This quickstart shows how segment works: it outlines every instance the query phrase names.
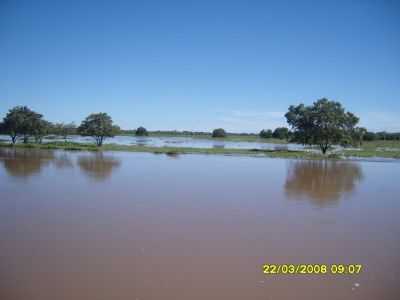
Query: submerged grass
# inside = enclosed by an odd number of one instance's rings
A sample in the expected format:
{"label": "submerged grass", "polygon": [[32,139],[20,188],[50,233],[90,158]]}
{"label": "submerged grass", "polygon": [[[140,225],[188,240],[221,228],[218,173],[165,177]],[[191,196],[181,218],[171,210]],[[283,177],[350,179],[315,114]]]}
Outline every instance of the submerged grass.
{"label": "submerged grass", "polygon": [[342,155],[346,157],[352,157],[369,158],[373,157],[382,158],[391,158],[400,159],[400,150],[398,151],[388,151],[374,150],[362,149],[360,150],[346,150],[342,151]]}
{"label": "submerged grass", "polygon": [[18,144],[13,145],[9,143],[0,142],[0,147],[5,147],[26,148],[47,149],[58,149],[74,151],[99,151],[100,149],[94,145],[92,144],[75,143],[71,142],[54,142],[38,144],[30,143],[25,144],[21,143],[16,143]]}
{"label": "submerged grass", "polygon": [[309,151],[297,151],[281,149],[274,150],[254,149],[213,148],[172,147],[156,147],[137,145],[126,145],[108,144],[98,147],[93,144],[86,143],[64,142],[52,142],[40,144],[31,144],[33,143],[24,144],[18,143],[14,146],[8,143],[0,142],[0,147],[32,148],[39,149],[60,149],[68,151],[114,151],[137,152],[144,152],[158,154],[165,154],[171,156],[176,156],[182,154],[206,154],[229,155],[252,156],[278,158],[318,159],[340,159],[352,157],[367,158],[375,157],[384,158],[391,158],[400,159],[400,150],[392,149],[389,151],[382,150],[381,144],[375,144],[359,150],[351,149],[347,149],[329,154],[325,156],[317,152]]}
{"label": "submerged grass", "polygon": [[69,142],[54,142],[39,144],[15,144],[14,146],[8,143],[4,143],[0,142],[0,147],[32,148],[41,149],[61,149],[69,151],[115,151],[138,152],[145,152],[157,154],[166,154],[172,156],[182,154],[208,154],[231,155],[258,156],[293,158],[317,158],[320,156],[315,154],[301,151],[279,150],[242,149],[222,148],[202,148],[180,147],[154,147],[146,146],[126,145],[108,144],[98,147],[92,144],[85,144]]}
{"label": "submerged grass", "polygon": [[[149,137],[180,137],[185,138],[202,139],[220,141],[244,142],[257,142],[261,143],[282,144],[288,144],[287,140],[274,138],[262,138],[254,134],[248,135],[230,134],[228,133],[226,137],[220,138],[216,138],[212,137],[212,134],[192,134],[194,135],[186,134],[165,133],[149,132]],[[124,136],[136,136],[133,134],[121,134]]]}

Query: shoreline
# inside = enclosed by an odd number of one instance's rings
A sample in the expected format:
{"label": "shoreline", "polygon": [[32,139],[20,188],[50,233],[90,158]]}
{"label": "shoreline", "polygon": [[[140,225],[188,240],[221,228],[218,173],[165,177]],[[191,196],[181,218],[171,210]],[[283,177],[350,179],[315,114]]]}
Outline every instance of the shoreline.
{"label": "shoreline", "polygon": [[78,143],[70,142],[52,142],[40,144],[36,144],[30,143],[26,144],[18,143],[14,145],[0,141],[0,147],[12,148],[35,149],[55,150],[76,151],[111,151],[134,152],[138,152],[158,154],[165,154],[171,156],[190,154],[223,155],[236,156],[261,157],[274,158],[308,159],[315,160],[321,160],[325,159],[336,160],[384,159],[400,161],[400,151],[389,151],[367,150],[362,149],[358,150],[343,150],[322,155],[323,154],[308,151],[294,150],[271,150],[249,149],[219,148],[203,148],[181,147],[158,147],[144,146],[128,145],[106,144],[100,147],[93,144]]}

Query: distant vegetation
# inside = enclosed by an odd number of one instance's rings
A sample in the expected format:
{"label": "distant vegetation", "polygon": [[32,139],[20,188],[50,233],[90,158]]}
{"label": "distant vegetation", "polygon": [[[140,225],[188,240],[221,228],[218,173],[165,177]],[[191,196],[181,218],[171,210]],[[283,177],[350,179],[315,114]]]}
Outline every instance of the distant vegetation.
{"label": "distant vegetation", "polygon": [[226,131],[224,129],[220,128],[216,129],[214,129],[212,135],[213,138],[222,138],[226,137]]}
{"label": "distant vegetation", "polygon": [[317,145],[324,155],[332,145],[338,144],[344,146],[361,146],[364,141],[400,141],[400,133],[376,132],[367,131],[364,127],[357,127],[359,118],[350,112],[346,112],[340,103],[326,99],[321,99],[308,106],[301,104],[294,106],[290,106],[285,116],[291,130],[285,127],[279,127],[275,129],[262,129],[259,134],[251,133],[229,133],[220,127],[212,132],[196,131],[148,131],[142,126],[132,130],[121,130],[118,126],[114,125],[111,117],[105,113],[90,114],[78,127],[73,123],[52,123],[45,120],[42,114],[36,112],[25,106],[17,106],[9,110],[0,125],[0,133],[10,136],[12,145],[21,140],[25,145],[33,141],[37,144],[41,144],[44,137],[48,139],[62,137],[67,142],[68,137],[76,134],[93,137],[97,146],[102,146],[105,139],[119,134],[143,136],[180,136],[196,138],[221,138],[234,141],[265,141],[271,143],[283,143],[292,142],[307,145]]}
{"label": "distant vegetation", "polygon": [[259,135],[261,138],[265,138],[267,139],[272,138],[272,130],[269,129],[265,130],[264,129],[260,131]]}
{"label": "distant vegetation", "polygon": [[66,138],[71,135],[77,134],[77,128],[75,124],[73,123],[67,123],[69,124],[61,123],[55,123],[50,130],[51,133],[64,138],[64,139],[68,139]]}
{"label": "distant vegetation", "polygon": [[289,138],[289,132],[288,128],[284,127],[277,127],[272,134],[273,139],[274,138],[281,139],[283,140],[284,139],[288,140]]}
{"label": "distant vegetation", "polygon": [[147,130],[145,129],[147,128],[142,127],[138,127],[136,130],[135,135],[138,136],[147,136],[149,135]]}
{"label": "distant vegetation", "polygon": [[400,140],[400,132],[396,133],[391,133],[383,131],[381,132],[375,132],[377,133],[367,131],[363,137],[363,140],[366,141],[370,141],[381,140],[385,141],[385,140],[389,141]]}

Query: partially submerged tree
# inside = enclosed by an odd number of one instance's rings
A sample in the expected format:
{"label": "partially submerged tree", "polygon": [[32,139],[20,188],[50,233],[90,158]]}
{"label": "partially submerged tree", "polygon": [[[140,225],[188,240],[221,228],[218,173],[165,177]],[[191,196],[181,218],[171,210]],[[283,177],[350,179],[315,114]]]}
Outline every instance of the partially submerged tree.
{"label": "partially submerged tree", "polygon": [[92,114],[88,116],[85,120],[83,120],[81,124],[78,128],[78,134],[85,136],[90,136],[94,138],[97,146],[102,146],[103,143],[106,137],[112,137],[116,135],[119,131],[119,127],[113,125],[113,121],[109,115],[105,113],[95,113],[97,114]]}
{"label": "partially submerged tree", "polygon": [[217,138],[221,138],[226,137],[226,133],[224,129],[220,128],[216,129],[214,129],[212,133],[212,137]]}
{"label": "partially submerged tree", "polygon": [[143,127],[141,126],[137,128],[135,132],[135,135],[138,136],[148,136],[148,131]]}
{"label": "partially submerged tree", "polygon": [[268,129],[269,130],[264,130],[264,129],[260,131],[259,136],[262,138],[272,138],[272,130]]}
{"label": "partially submerged tree", "polygon": [[47,121],[40,119],[41,120],[36,120],[36,121],[32,123],[32,133],[34,137],[36,143],[37,143],[41,144],[44,136],[48,135],[49,132],[51,127],[51,123]]}
{"label": "partially submerged tree", "polygon": [[34,135],[35,129],[39,128],[43,124],[42,115],[35,112],[31,110],[25,106],[17,106],[11,109],[10,109],[3,121],[3,128],[4,132],[8,134],[11,138],[13,144],[15,144],[18,137],[22,135],[24,143],[27,143],[30,135]]}
{"label": "partially submerged tree", "polygon": [[360,119],[350,112],[345,112],[345,110],[340,103],[323,98],[315,102],[310,106],[305,106],[301,104],[297,106],[290,106],[288,111],[285,115],[288,123],[294,130],[294,136],[296,140],[305,144],[313,144],[319,146],[323,154],[325,154],[330,146],[334,144],[340,143],[343,138],[351,135],[355,127],[359,120]]}

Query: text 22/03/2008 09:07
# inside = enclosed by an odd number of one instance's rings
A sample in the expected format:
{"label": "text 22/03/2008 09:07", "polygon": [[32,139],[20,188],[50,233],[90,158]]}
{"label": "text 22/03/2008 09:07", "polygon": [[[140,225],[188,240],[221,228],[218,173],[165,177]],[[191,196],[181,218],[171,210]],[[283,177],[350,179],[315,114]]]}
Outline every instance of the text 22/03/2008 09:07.
{"label": "text 22/03/2008 09:07", "polygon": [[330,264],[332,265],[324,264],[264,264],[262,268],[263,268],[263,273],[268,275],[283,274],[332,274],[355,275],[361,273],[363,268],[361,264]]}

